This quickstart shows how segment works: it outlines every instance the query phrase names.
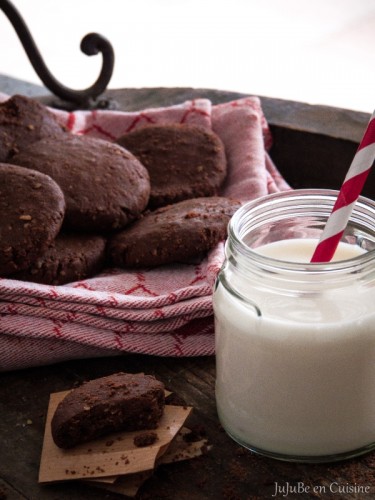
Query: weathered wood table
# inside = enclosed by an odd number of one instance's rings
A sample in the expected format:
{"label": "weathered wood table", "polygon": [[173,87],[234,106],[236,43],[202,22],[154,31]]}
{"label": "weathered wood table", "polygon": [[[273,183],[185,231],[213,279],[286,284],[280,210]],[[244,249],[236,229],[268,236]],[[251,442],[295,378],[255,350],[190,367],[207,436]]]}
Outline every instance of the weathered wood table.
{"label": "weathered wood table", "polygon": [[[215,358],[211,357],[170,359],[137,355],[125,355],[119,357],[67,362],[55,365],[0,374],[0,498],[44,500],[117,499],[118,495],[75,482],[50,485],[38,485],[38,473],[46,413],[50,393],[71,388],[75,383],[120,371],[145,372],[155,375],[194,408],[190,423],[204,428],[212,448],[207,454],[194,460],[160,467],[152,478],[141,489],[138,498],[179,500],[212,499],[240,500],[284,497],[280,489],[276,494],[276,487],[290,488],[287,498],[375,498],[375,453],[339,464],[319,465],[305,465],[281,462],[261,457],[241,448],[227,436],[220,426],[216,413],[214,389],[215,379]],[[283,174],[294,187],[339,187],[369,118],[368,114],[266,98],[262,98],[262,105],[274,136],[274,144],[271,155]],[[174,104],[193,97],[208,97],[215,103],[238,98],[239,94],[220,91],[192,89],[131,89],[107,91],[107,96],[117,101],[120,109],[133,110],[154,106]],[[0,78],[0,91],[33,95],[43,94],[40,88]],[[365,194],[375,196],[374,178],[370,176]],[[51,97],[41,99],[50,104]]]}

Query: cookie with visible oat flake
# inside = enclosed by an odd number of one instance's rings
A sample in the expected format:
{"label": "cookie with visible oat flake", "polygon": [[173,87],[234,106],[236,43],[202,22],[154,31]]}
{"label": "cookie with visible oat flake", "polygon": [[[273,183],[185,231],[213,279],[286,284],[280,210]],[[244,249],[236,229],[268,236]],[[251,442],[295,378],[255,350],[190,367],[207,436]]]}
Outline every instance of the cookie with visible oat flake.
{"label": "cookie with visible oat flake", "polygon": [[228,223],[231,217],[240,206],[240,202],[222,197],[204,197],[184,201],[160,208],[146,214],[139,220],[114,236],[109,241],[108,248],[109,258],[114,265],[121,267],[153,267],[164,264],[177,263],[189,263],[196,259],[202,258],[205,253],[226,237]]}
{"label": "cookie with visible oat flake", "polygon": [[70,134],[66,134],[63,141],[52,139],[43,139],[30,145],[11,159],[13,163],[36,170],[48,175],[56,181],[64,193],[66,204],[66,214],[63,226],[68,230],[88,232],[105,232],[121,228],[138,218],[147,205],[150,191],[150,182],[148,173],[144,166],[129,152],[118,145],[100,139]]}
{"label": "cookie with visible oat flake", "polygon": [[120,431],[148,430],[157,428],[158,423],[164,412],[165,400],[164,385],[153,376],[140,373],[135,374],[119,372],[114,374],[89,381],[67,394],[57,407],[51,422],[51,431],[54,442],[58,447],[67,449],[96,438]]}
{"label": "cookie with visible oat flake", "polygon": [[3,103],[0,103],[0,162],[10,162],[13,155],[22,150],[26,146],[31,143],[47,137],[63,137],[66,131],[57,121],[55,117],[48,109],[48,108],[37,101],[21,95],[14,95]]}
{"label": "cookie with visible oat flake", "polygon": [[150,125],[128,133],[118,139],[117,143],[129,150],[139,159],[149,172],[151,184],[151,190],[149,206],[152,209],[186,199],[217,195],[227,173],[227,166],[224,146],[220,138],[212,131],[200,127],[183,124],[174,124],[172,125]]}
{"label": "cookie with visible oat flake", "polygon": [[65,211],[65,202],[63,194],[58,185],[48,176],[32,170],[13,165],[0,163],[0,276],[6,276],[30,266],[44,251],[55,238],[61,227]]}
{"label": "cookie with visible oat flake", "polygon": [[52,285],[61,285],[80,280],[86,279],[100,272],[104,265],[106,240],[103,236],[87,234],[68,234],[60,233],[44,253],[27,269],[19,272],[10,276],[10,278],[20,280]]}

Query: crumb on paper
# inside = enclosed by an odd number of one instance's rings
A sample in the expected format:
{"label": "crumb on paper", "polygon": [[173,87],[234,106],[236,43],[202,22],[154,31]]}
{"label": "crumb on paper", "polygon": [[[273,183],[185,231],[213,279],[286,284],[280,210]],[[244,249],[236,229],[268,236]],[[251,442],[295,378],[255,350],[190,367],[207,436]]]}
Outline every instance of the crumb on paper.
{"label": "crumb on paper", "polygon": [[135,436],[133,441],[136,447],[144,447],[149,446],[153,444],[158,440],[158,436],[156,432],[151,431],[149,432],[143,432],[143,433],[136,436]]}

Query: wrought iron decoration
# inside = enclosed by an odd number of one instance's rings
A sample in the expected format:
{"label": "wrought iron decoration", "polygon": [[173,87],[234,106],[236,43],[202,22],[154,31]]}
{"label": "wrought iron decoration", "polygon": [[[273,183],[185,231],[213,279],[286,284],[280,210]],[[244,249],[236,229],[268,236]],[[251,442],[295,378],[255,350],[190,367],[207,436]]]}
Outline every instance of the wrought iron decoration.
{"label": "wrought iron decoration", "polygon": [[106,38],[99,34],[95,33],[89,33],[81,41],[81,51],[87,55],[95,55],[102,52],[102,67],[99,75],[96,81],[88,88],[81,90],[77,90],[71,89],[60,83],[51,73],[47,67],[24,20],[19,12],[11,2],[7,0],[0,0],[0,8],[8,18],[16,32],[31,63],[38,76],[47,88],[54,94],[64,101],[70,102],[76,107],[88,108],[89,107],[104,107],[102,101],[98,101],[98,97],[104,92],[112,76],[114,65],[114,51],[112,45]]}

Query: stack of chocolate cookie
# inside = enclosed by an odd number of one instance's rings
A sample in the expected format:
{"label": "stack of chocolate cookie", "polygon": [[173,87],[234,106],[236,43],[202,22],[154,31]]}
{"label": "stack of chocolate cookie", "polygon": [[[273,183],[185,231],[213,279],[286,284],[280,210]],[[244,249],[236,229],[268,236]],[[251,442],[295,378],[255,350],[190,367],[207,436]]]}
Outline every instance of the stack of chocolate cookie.
{"label": "stack of chocolate cookie", "polygon": [[131,226],[111,237],[108,246],[108,254],[112,262],[117,266],[133,267],[154,266],[176,262],[190,262],[200,258],[221,240],[225,238],[228,221],[240,204],[236,201],[216,196],[226,177],[227,167],[224,147],[219,137],[212,132],[198,127],[177,124],[169,125],[148,126],[127,134],[119,138],[116,142],[132,152],[147,169],[150,176],[151,189],[148,207],[149,211]]}
{"label": "stack of chocolate cookie", "polygon": [[217,196],[226,176],[226,160],[223,144],[213,132],[187,125],[149,126],[124,135],[116,143],[72,134],[61,127],[49,110],[37,102],[22,96],[14,96],[0,106],[0,276],[57,285],[86,278],[99,272],[104,265],[134,267],[154,266],[175,262],[187,262],[200,257],[225,237],[228,220],[238,207],[238,202]]}

